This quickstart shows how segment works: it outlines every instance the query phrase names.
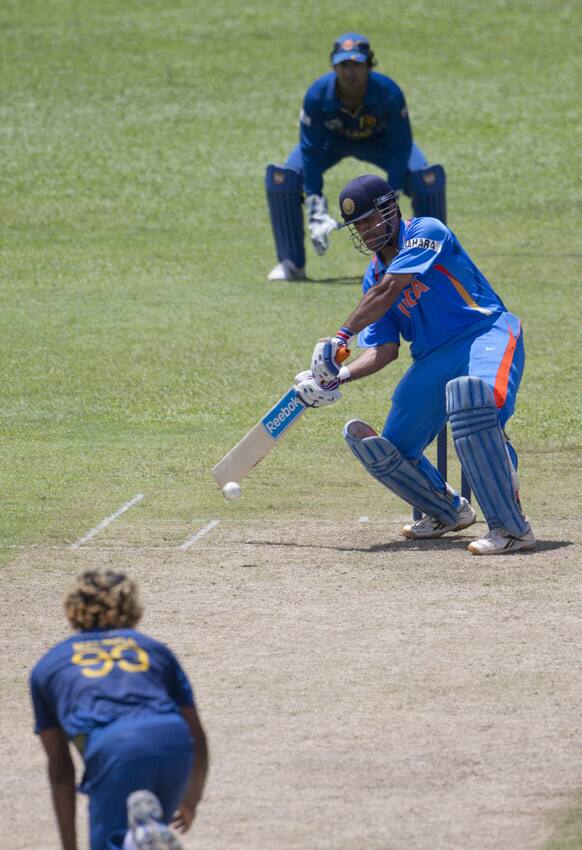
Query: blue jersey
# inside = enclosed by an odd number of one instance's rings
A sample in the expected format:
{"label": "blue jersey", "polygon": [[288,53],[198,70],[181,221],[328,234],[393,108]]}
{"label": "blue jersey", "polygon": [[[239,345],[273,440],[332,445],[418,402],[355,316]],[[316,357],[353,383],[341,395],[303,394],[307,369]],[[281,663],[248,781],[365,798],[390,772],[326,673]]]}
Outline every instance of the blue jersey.
{"label": "blue jersey", "polygon": [[144,718],[179,712],[180,707],[194,705],[193,694],[187,678],[174,655],[165,645],[133,629],[117,629],[77,633],[49,650],[33,669],[30,681],[37,733],[53,727],[61,727],[69,739],[88,734],[93,730],[123,718],[136,717]]}
{"label": "blue jersey", "polygon": [[327,154],[336,151],[344,156],[354,155],[346,146],[373,141],[383,148],[387,155],[385,167],[390,176],[390,183],[396,191],[402,189],[412,146],[412,134],[404,96],[398,85],[391,79],[376,72],[370,72],[365,96],[363,102],[355,113],[350,112],[336,94],[336,73],[330,72],[314,82],[306,93],[300,118],[300,143],[304,169],[304,185],[307,194],[318,194],[321,170],[318,166],[318,161]]}
{"label": "blue jersey", "polygon": [[360,333],[357,343],[362,347],[374,347],[389,342],[398,343],[401,338],[412,343],[410,348],[413,359],[419,359],[458,335],[471,331],[480,321],[486,325],[493,322],[495,317],[506,311],[504,304],[461,245],[453,232],[437,219],[422,217],[400,222],[399,239],[399,252],[387,267],[376,254],[370,263],[363,281],[364,294],[388,272],[396,274],[415,273],[415,278],[383,316]]}

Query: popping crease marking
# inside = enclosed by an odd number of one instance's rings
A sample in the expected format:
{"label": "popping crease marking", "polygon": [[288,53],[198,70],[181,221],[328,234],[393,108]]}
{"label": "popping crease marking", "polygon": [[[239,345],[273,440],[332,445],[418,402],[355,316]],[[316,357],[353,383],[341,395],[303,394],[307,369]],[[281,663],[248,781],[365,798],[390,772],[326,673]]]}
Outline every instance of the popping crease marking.
{"label": "popping crease marking", "polygon": [[196,541],[207,534],[215,527],[219,524],[219,520],[212,520],[205,526],[189,538],[177,548],[186,549],[191,547]]}
{"label": "popping crease marking", "polygon": [[120,516],[144,498],[144,493],[138,493],[137,495],[123,505],[117,510],[92,529],[85,535],[70,546],[71,549],[79,548],[80,546],[94,537],[97,533],[105,528],[118,518]]}

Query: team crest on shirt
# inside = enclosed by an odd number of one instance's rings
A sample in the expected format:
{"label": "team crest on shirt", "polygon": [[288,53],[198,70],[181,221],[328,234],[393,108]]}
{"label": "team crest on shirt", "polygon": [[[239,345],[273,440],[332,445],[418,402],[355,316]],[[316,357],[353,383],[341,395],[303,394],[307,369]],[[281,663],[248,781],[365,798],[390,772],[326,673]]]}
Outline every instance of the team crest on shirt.
{"label": "team crest on shirt", "polygon": [[377,120],[375,116],[369,115],[363,115],[360,119],[360,126],[363,130],[368,131],[372,131],[377,124]]}
{"label": "team crest on shirt", "polygon": [[342,202],[342,210],[345,215],[350,215],[354,212],[355,208],[355,204],[352,198],[346,197]]}
{"label": "team crest on shirt", "polygon": [[442,241],[425,238],[413,238],[405,241],[403,244],[403,250],[418,248],[428,249],[436,252],[440,250],[442,246]]}

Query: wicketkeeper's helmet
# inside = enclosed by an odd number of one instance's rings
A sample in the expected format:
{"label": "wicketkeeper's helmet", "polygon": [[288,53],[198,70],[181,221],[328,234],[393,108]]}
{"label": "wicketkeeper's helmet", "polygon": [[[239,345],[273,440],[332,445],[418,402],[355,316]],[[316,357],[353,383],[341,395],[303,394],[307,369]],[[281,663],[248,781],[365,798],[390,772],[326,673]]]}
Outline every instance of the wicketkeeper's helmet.
{"label": "wicketkeeper's helmet", "polygon": [[334,43],[330,58],[332,66],[348,61],[353,61],[361,63],[366,62],[370,68],[376,64],[373,51],[372,51],[369,40],[364,36],[358,33],[349,32],[340,35]]}

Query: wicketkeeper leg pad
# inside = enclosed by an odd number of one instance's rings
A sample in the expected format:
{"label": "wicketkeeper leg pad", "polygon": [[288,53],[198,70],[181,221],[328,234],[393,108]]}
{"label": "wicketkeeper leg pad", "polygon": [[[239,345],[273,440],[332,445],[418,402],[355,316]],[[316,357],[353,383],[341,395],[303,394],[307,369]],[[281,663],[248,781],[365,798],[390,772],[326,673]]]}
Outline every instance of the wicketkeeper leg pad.
{"label": "wicketkeeper leg pad", "polygon": [[453,503],[452,495],[435,490],[417,465],[404,457],[396,447],[388,439],[377,435],[373,428],[361,420],[350,420],[344,428],[344,437],[353,454],[373,477],[405,501],[444,524],[453,525],[458,521],[458,513]]}
{"label": "wicketkeeper leg pad", "polygon": [[464,376],[446,383],[446,403],[455,447],[463,469],[490,528],[504,528],[511,535],[519,537],[528,532],[529,526],[522,512],[517,491],[517,478],[498,419],[497,410],[493,394],[488,384],[479,377]]}
{"label": "wicketkeeper leg pad", "polygon": [[302,177],[300,173],[287,167],[271,164],[266,168],[265,186],[271,222],[279,262],[287,259],[292,261],[298,269],[303,269],[305,265],[304,230],[302,199]]}
{"label": "wicketkeeper leg pad", "polygon": [[405,182],[404,192],[411,198],[412,207],[415,217],[427,216],[436,218],[446,224],[446,176],[443,166],[436,164],[408,173]]}

